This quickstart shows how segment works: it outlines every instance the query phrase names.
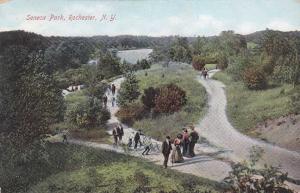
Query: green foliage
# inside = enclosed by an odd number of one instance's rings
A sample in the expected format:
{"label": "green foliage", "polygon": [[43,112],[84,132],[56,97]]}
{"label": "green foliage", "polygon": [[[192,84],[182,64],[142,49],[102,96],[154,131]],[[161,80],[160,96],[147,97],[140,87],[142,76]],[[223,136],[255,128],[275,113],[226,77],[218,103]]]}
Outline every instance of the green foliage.
{"label": "green foliage", "polygon": [[106,54],[101,54],[98,63],[97,70],[104,76],[102,77],[108,78],[122,74],[121,64],[120,59],[115,56],[109,52],[104,53]]}
{"label": "green foliage", "polygon": [[130,72],[125,75],[125,79],[124,82],[121,83],[121,86],[118,94],[117,101],[120,106],[125,106],[132,102],[138,98],[140,94],[139,89],[138,81],[134,73],[132,72]]}
{"label": "green foliage", "polygon": [[[0,81],[1,85],[1,89],[0,93],[1,101],[0,105],[2,110],[0,116],[1,121],[0,126],[0,131],[6,135],[11,137],[8,138],[21,148],[35,140],[39,140],[48,130],[51,123],[55,123],[63,119],[63,109],[64,111],[63,97],[60,90],[56,86],[55,82],[51,75],[46,74],[41,66],[43,66],[43,55],[34,53],[27,55],[26,49],[19,47],[11,47],[7,49],[6,55],[2,58],[0,66],[1,70]],[[19,59],[15,60],[17,54]]]}
{"label": "green foliage", "polygon": [[243,80],[246,86],[250,89],[262,89],[266,88],[267,84],[267,81],[265,75],[261,70],[254,67],[250,68],[248,68],[244,71],[243,76]]}
{"label": "green foliage", "polygon": [[159,93],[155,98],[155,106],[154,110],[157,112],[162,113],[171,113],[179,111],[186,103],[186,95],[185,91],[181,89],[181,88],[174,84],[170,84],[164,86],[159,89]]}
{"label": "green foliage", "polygon": [[187,38],[181,37],[177,37],[176,40],[170,49],[169,53],[170,55],[170,59],[174,61],[181,62],[187,62],[187,63],[191,62],[192,58],[191,52],[189,47]]}
{"label": "green foliage", "polygon": [[80,127],[87,128],[94,128],[98,126],[104,125],[109,118],[110,118],[110,114],[107,110],[103,108],[100,100],[96,98],[89,98],[88,100],[83,103],[81,103],[72,107],[68,110],[67,119],[70,123],[75,125],[80,128]]}
{"label": "green foliage", "polygon": [[222,70],[227,68],[228,64],[228,59],[226,55],[224,54],[219,54],[217,60],[217,67],[218,69],[222,69]]}
{"label": "green foliage", "polygon": [[172,83],[176,84],[186,92],[186,104],[182,107],[180,111],[170,114],[153,114],[154,116],[150,113],[145,116],[140,120],[134,122],[133,127],[135,128],[142,129],[146,134],[162,140],[164,139],[166,134],[170,135],[175,137],[180,129],[181,128],[187,125],[195,123],[204,115],[206,104],[206,94],[205,89],[201,85],[196,79],[198,74],[191,66],[179,64],[171,64],[164,73],[166,77],[162,78],[161,74],[164,68],[157,65],[153,65],[151,69],[147,71],[149,75],[145,77],[143,71],[137,74],[139,81],[140,92],[150,87],[159,88]]}
{"label": "green foliage", "polygon": [[205,60],[199,55],[195,56],[193,56],[192,63],[193,68],[196,70],[201,71],[205,65]]}
{"label": "green foliage", "polygon": [[230,185],[230,190],[236,192],[278,192],[293,193],[293,191],[288,188],[284,183],[287,179],[287,173],[283,173],[276,167],[265,165],[263,169],[255,169],[256,162],[260,159],[263,152],[260,147],[255,146],[251,149],[250,154],[250,163],[247,162],[234,164],[232,168],[233,168],[228,177],[224,179],[224,182]]}
{"label": "green foliage", "polygon": [[144,89],[143,96],[142,95],[141,100],[143,104],[143,105],[149,109],[151,109],[155,107],[155,97],[159,94],[159,90],[155,88],[151,87],[150,87],[146,89]]}
{"label": "green foliage", "polygon": [[[242,82],[233,80],[226,72],[219,72],[214,75],[214,78],[223,82],[226,86],[226,94],[228,102],[227,105],[227,113],[232,124],[236,128],[243,133],[257,137],[257,133],[252,133],[251,130],[253,128],[259,123],[263,122],[268,119],[274,119],[284,115],[288,115],[292,110],[290,103],[290,98],[293,93],[293,86],[285,84],[263,90],[248,90]],[[281,90],[285,90],[284,94],[281,94]]]}
{"label": "green foliage", "polygon": [[226,70],[231,76],[233,80],[238,81],[244,80],[243,79],[243,72],[252,65],[253,62],[250,60],[252,60],[248,54],[247,53],[243,54],[239,54],[238,56],[230,58],[233,59]]}
{"label": "green foliage", "polygon": [[295,113],[299,114],[300,112],[300,88],[299,86],[295,88],[294,89],[293,93],[294,92],[290,97],[290,106],[293,113]]}

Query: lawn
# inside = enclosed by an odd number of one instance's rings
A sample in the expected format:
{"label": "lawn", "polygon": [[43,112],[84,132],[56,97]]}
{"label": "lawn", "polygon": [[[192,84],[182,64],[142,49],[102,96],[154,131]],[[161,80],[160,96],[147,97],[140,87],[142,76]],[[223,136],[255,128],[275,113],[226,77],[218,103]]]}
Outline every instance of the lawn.
{"label": "lawn", "polygon": [[169,115],[161,115],[154,118],[149,117],[135,122],[133,125],[134,128],[140,129],[147,134],[152,136],[157,139],[164,139],[165,135],[175,136],[180,133],[182,128],[188,125],[195,123],[199,121],[206,111],[206,104],[207,98],[205,88],[196,80],[197,72],[193,70],[191,66],[182,64],[180,65],[172,65],[167,68],[163,68],[156,65],[151,70],[147,70],[147,77],[144,72],[139,72],[137,76],[139,83],[141,93],[143,93],[143,90],[151,86],[154,87],[159,87],[166,84],[173,83],[177,85],[183,89],[186,93],[187,99],[187,104],[179,111],[173,114]]}
{"label": "lawn", "polygon": [[251,128],[255,127],[257,123],[263,122],[264,120],[269,119],[277,118],[281,116],[289,114],[291,109],[289,105],[289,98],[292,93],[293,86],[285,84],[283,85],[274,86],[265,90],[257,91],[250,90],[246,88],[242,82],[237,82],[232,80],[229,75],[224,72],[220,72],[215,74],[214,78],[223,82],[226,86],[226,93],[228,102],[227,107],[227,113],[231,122],[235,128],[248,135],[256,136],[256,133],[251,133]]}
{"label": "lawn", "polygon": [[207,70],[212,70],[216,69],[216,64],[205,64],[205,68],[209,69]]}
{"label": "lawn", "polygon": [[[51,152],[58,151],[58,155],[51,159],[51,165],[58,164],[47,177],[39,181],[38,178],[34,179],[37,183],[31,187],[29,193],[59,193],[64,192],[69,193],[74,192],[78,193],[97,192],[115,193],[119,192],[126,193],[132,193],[139,187],[150,188],[152,192],[158,192],[161,190],[168,192],[175,190],[178,192],[194,192],[194,190],[204,191],[209,190],[217,193],[220,189],[220,185],[212,181],[167,169],[163,171],[160,166],[155,165],[144,160],[110,152],[72,145],[51,144]],[[50,168],[46,167],[44,171],[46,175]],[[61,155],[63,151],[66,155]]]}

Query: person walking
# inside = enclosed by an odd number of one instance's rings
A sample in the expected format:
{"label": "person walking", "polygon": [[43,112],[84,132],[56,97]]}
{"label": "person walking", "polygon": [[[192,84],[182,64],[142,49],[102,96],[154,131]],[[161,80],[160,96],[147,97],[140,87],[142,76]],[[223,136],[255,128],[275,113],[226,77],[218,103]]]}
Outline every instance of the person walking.
{"label": "person walking", "polygon": [[68,143],[67,138],[67,131],[64,131],[62,137],[63,137],[63,141],[61,142],[65,143]]}
{"label": "person walking", "polygon": [[188,151],[188,149],[190,141],[189,140],[189,134],[187,128],[185,128],[183,129],[182,138],[182,144],[183,148],[182,152],[183,156],[187,156],[188,154],[189,149]]}
{"label": "person walking", "polygon": [[170,137],[168,136],[166,136],[166,138],[164,142],[162,144],[162,153],[164,157],[164,161],[163,164],[164,168],[167,168],[168,161],[170,153],[172,148],[170,140]]}
{"label": "person walking", "polygon": [[116,126],[113,130],[112,134],[113,134],[114,141],[114,145],[116,145],[117,147],[118,143],[118,131]]}
{"label": "person walking", "polygon": [[140,143],[140,148],[142,144],[141,141],[141,130],[140,130],[137,132],[136,133],[134,137],[134,143],[135,141],[134,149],[138,149],[137,148],[138,143]]}
{"label": "person walking", "polygon": [[105,93],[103,97],[103,102],[104,108],[108,108],[107,107],[108,98]]}
{"label": "person walking", "polygon": [[134,132],[132,132],[129,136],[129,140],[127,145],[129,146],[127,147],[131,147],[133,143],[134,135],[135,137]]}
{"label": "person walking", "polygon": [[112,99],[111,103],[112,101],[112,107],[116,106],[115,105],[116,100],[114,96],[113,95]]}
{"label": "person walking", "polygon": [[192,130],[190,134],[190,140],[189,151],[189,155],[190,157],[194,157],[195,156],[194,149],[195,145],[197,142],[199,138],[199,135],[195,130],[194,126],[192,126]]}
{"label": "person walking", "polygon": [[112,95],[115,95],[116,89],[116,87],[113,83],[111,87]]}

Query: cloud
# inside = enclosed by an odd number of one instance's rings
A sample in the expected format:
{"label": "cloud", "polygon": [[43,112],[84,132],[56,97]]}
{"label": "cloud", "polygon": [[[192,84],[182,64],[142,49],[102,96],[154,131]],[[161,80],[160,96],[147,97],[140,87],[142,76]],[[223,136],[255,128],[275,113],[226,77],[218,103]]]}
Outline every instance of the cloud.
{"label": "cloud", "polygon": [[293,25],[288,22],[284,20],[278,19],[274,19],[276,20],[273,20],[269,23],[267,24],[267,28],[274,29],[272,30],[288,31],[298,30],[300,29],[298,25],[298,27]]}
{"label": "cloud", "polygon": [[244,22],[246,23],[241,23],[240,25],[236,26],[236,28],[234,29],[237,33],[245,35],[253,32],[259,30],[259,27],[254,23],[248,22]]}

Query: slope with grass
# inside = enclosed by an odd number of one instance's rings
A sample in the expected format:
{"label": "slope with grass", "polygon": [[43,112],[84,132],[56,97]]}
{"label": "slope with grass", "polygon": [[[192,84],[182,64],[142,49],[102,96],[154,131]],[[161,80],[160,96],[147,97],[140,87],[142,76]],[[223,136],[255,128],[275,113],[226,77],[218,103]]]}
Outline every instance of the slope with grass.
{"label": "slope with grass", "polygon": [[219,80],[226,85],[226,94],[228,102],[227,107],[227,113],[232,124],[236,128],[243,133],[256,137],[260,134],[256,133],[252,129],[259,123],[263,122],[269,119],[273,119],[285,115],[289,114],[291,110],[289,103],[289,97],[293,94],[292,89],[293,89],[292,85],[287,85],[275,86],[271,88],[265,90],[257,91],[247,89],[242,82],[235,81],[234,82],[226,72],[220,72],[214,75],[214,79]]}
{"label": "slope with grass", "polygon": [[[29,193],[37,193],[41,192],[45,193],[74,192],[82,193],[91,192],[99,192],[114,193],[118,192],[131,193],[139,189],[152,190],[148,192],[161,192],[159,191],[171,192],[175,190],[178,192],[193,192],[197,190],[202,191],[209,190],[213,192],[218,192],[221,186],[214,182],[202,178],[180,173],[170,170],[161,170],[161,167],[155,165],[140,159],[102,150],[85,147],[80,147],[76,145],[66,145],[52,144],[52,149],[58,152],[57,156],[52,155],[51,160],[51,166],[55,168],[49,168],[50,172],[48,177],[44,176],[43,180],[34,179],[32,180],[38,183],[30,188]],[[58,164],[56,169],[56,164]]]}
{"label": "slope with grass", "polygon": [[166,84],[173,83],[177,85],[181,88],[186,92],[187,100],[187,104],[179,111],[169,115],[161,115],[154,117],[147,117],[137,121],[133,124],[133,128],[142,129],[146,133],[158,139],[163,139],[167,135],[176,136],[180,131],[181,133],[181,128],[194,123],[198,121],[204,115],[206,108],[206,92],[203,86],[196,80],[197,74],[192,68],[193,67],[183,64],[175,64],[175,63],[166,68],[163,68],[155,65],[152,69],[147,71],[147,76],[143,71],[138,73],[137,76],[140,82],[139,83],[141,94],[143,90],[151,86],[154,87],[159,87]]}

